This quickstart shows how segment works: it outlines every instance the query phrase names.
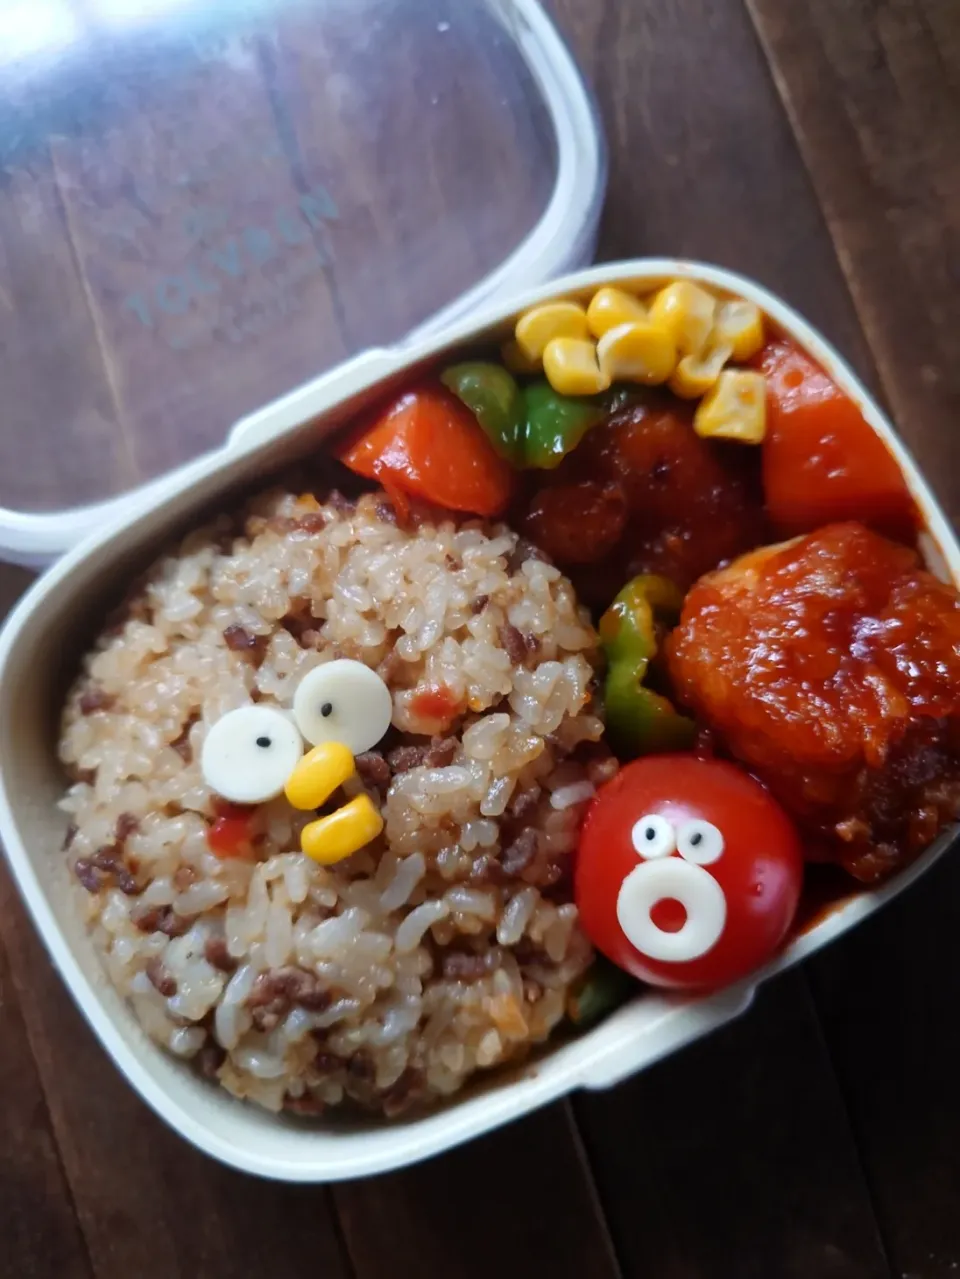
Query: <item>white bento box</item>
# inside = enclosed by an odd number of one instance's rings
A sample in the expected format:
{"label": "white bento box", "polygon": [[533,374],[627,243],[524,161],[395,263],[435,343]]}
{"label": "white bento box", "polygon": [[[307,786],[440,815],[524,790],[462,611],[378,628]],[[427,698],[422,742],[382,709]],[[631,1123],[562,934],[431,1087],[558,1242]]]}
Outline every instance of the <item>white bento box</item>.
{"label": "white bento box", "polygon": [[609,264],[578,272],[402,348],[370,350],[236,424],[226,448],[197,460],[174,474],[139,507],[84,541],[35,584],[14,611],[0,637],[0,835],[17,884],[52,957],[74,998],[117,1067],[157,1113],[191,1143],[229,1165],[260,1175],[295,1182],[326,1182],[384,1172],[444,1151],[579,1088],[609,1087],[719,1026],[748,1008],[758,983],[808,956],[861,921],[917,878],[949,846],[949,832],[903,873],[879,889],[853,896],[794,940],[777,959],[747,981],[704,999],[644,993],[579,1038],[560,1041],[517,1072],[493,1075],[438,1111],[406,1120],[310,1124],[279,1118],[230,1098],[150,1042],[104,976],[69,894],[60,848],[66,823],[54,805],[63,785],[55,751],[57,701],[79,655],[77,645],[144,562],[171,537],[228,500],[234,490],[322,447],[322,441],[372,399],[460,347],[502,337],[525,306],[554,296],[583,297],[601,285],[616,283],[645,293],[670,278],[684,277],[755,301],[779,328],[796,340],[858,404],[899,463],[927,525],[927,556],[934,570],[960,583],[960,545],[921,474],[883,414],[836,351],[784,302],[750,281],[722,269],[666,258]]}

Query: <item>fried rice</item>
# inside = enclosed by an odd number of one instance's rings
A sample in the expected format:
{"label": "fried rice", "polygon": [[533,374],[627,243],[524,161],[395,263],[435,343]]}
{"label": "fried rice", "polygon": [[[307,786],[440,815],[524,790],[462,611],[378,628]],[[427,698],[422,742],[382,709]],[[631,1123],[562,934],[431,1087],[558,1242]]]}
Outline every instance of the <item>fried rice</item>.
{"label": "fried rice", "polygon": [[[593,698],[597,637],[568,580],[505,526],[422,517],[401,528],[384,494],[366,494],[357,501],[274,490],[190,537],[153,567],[86,658],[65,708],[59,754],[72,781],[61,803],[71,821],[65,853],[104,969],[152,1039],[237,1095],[269,1108],[314,1114],[346,1101],[390,1115],[449,1096],[475,1072],[522,1057],[563,1019],[567,991],[592,960],[571,899],[570,861],[585,803],[617,767],[601,744],[602,726]],[[333,657],[351,657],[376,669],[393,693],[393,727],[377,750],[361,757],[345,795],[367,790],[386,818],[383,836],[337,866],[321,866],[299,852],[299,830],[314,815],[295,812],[282,797],[256,811],[253,856],[225,858],[213,854],[206,839],[218,809],[198,766],[205,733],[224,713],[253,701],[288,709],[301,676]]]}

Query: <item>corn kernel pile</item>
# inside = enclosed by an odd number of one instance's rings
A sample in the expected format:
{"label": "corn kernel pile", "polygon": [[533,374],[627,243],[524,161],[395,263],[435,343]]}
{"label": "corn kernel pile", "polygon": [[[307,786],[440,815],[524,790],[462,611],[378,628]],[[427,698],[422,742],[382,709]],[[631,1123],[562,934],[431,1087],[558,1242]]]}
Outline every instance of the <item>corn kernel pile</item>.
{"label": "corn kernel pile", "polygon": [[679,280],[642,299],[616,287],[600,287],[586,307],[570,300],[545,303],[527,310],[516,323],[514,339],[503,347],[502,358],[512,372],[528,374],[542,371],[554,390],[563,395],[586,396],[602,393],[617,381],[666,386],[679,397],[698,401],[693,426],[700,436],[760,443],[766,431],[766,395],[763,374],[747,369],[726,367],[748,361],[762,349],[765,339],[762,314],[756,304],[742,299],[720,300],[694,282]]}

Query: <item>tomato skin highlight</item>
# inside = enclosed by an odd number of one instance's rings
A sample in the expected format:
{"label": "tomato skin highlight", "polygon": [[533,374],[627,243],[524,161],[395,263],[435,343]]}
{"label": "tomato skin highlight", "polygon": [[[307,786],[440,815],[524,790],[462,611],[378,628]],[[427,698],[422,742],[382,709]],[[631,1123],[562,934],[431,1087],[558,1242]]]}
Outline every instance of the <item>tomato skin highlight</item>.
{"label": "tomato skin highlight", "polygon": [[388,492],[405,494],[447,509],[492,516],[501,513],[510,502],[515,478],[510,464],[498,455],[471,412],[439,383],[426,383],[408,391],[353,433],[337,455],[347,467],[365,478],[381,482]]}
{"label": "tomato skin highlight", "polygon": [[[575,868],[575,896],[582,925],[595,946],[612,962],[640,980],[659,987],[696,991],[720,988],[749,974],[774,955],[786,936],[798,907],[803,877],[803,856],[798,834],[785,813],[762,786],[732,764],[685,755],[648,756],[623,768],[597,795],[584,821]],[[633,827],[648,814],[661,815],[679,831],[690,820],[713,823],[723,837],[723,852],[713,864],[684,868],[685,875],[709,874],[721,886],[726,904],[726,916],[718,940],[702,955],[684,962],[668,961],[641,953],[628,937],[618,915],[618,902],[625,879],[645,863],[632,840]],[[650,913],[656,927],[673,934],[684,921],[684,912],[657,903]]]}
{"label": "tomato skin highlight", "polygon": [[779,338],[766,346],[755,361],[767,380],[767,434],[762,447],[764,493],[769,516],[780,532],[789,535],[806,532],[830,522],[856,519],[894,537],[911,540],[919,524],[916,508],[897,463],[856,406],[814,362],[793,343]]}

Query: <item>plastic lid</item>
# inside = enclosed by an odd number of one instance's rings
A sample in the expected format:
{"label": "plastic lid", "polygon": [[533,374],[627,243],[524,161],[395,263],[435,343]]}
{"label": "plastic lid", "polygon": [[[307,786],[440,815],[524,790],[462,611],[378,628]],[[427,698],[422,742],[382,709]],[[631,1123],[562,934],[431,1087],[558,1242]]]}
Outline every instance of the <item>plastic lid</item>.
{"label": "plastic lid", "polygon": [[580,264],[590,256],[603,183],[603,153],[590,103],[562,43],[534,0],[106,0],[4,0],[0,7],[0,386],[4,387],[0,469],[0,554],[30,559],[32,528],[48,551],[67,549],[87,524],[71,532],[70,508],[119,495],[224,441],[232,422],[364,347],[396,341],[416,327]]}

